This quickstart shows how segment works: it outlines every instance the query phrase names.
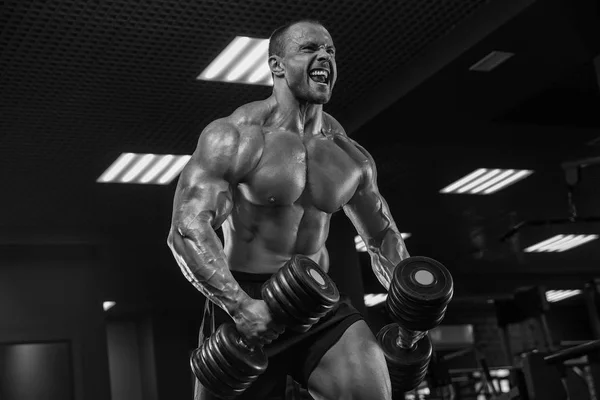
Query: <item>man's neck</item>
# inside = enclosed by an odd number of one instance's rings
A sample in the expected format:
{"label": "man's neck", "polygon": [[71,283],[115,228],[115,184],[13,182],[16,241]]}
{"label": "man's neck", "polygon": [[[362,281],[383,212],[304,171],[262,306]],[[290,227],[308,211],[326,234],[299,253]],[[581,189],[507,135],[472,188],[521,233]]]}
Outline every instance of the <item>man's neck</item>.
{"label": "man's neck", "polygon": [[308,137],[320,134],[322,130],[323,118],[322,105],[300,101],[288,90],[280,90],[274,89],[272,94],[268,100],[271,106],[272,112],[269,121],[269,125],[274,128],[282,129],[296,133],[302,137]]}

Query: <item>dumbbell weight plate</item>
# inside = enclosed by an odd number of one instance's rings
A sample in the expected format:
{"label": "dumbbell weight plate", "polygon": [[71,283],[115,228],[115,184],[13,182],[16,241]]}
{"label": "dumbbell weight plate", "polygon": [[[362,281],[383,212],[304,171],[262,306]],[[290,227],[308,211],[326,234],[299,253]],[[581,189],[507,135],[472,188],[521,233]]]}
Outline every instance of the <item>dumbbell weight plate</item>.
{"label": "dumbbell weight plate", "polygon": [[390,291],[388,294],[389,302],[386,298],[386,303],[389,307],[392,310],[403,318],[416,321],[418,320],[425,321],[429,320],[430,321],[444,315],[448,305],[444,305],[435,307],[419,307],[416,305],[409,305],[409,303],[404,302],[397,297]]}
{"label": "dumbbell weight plate", "polygon": [[215,374],[210,370],[211,366],[207,364],[201,353],[203,346],[195,350],[190,358],[192,369],[196,377],[203,387],[217,397],[228,400],[234,398],[241,393],[246,389],[234,389],[223,384]]}
{"label": "dumbbell weight plate", "polygon": [[[206,367],[200,367],[192,363],[192,369],[197,379],[205,389],[213,395],[221,399],[229,400],[235,398],[235,393],[221,393],[217,391],[222,387],[219,384],[211,381],[211,378],[205,374]],[[193,360],[199,356],[190,358],[190,360]],[[198,351],[201,349],[197,349]]]}
{"label": "dumbbell weight plate", "polygon": [[283,294],[279,291],[281,289],[272,284],[275,282],[270,280],[267,284],[263,285],[261,295],[273,316],[273,318],[282,323],[286,326],[286,329],[302,333],[308,331],[313,324],[317,322],[320,318],[311,317],[307,319],[303,320],[286,311],[282,304],[285,299]]}
{"label": "dumbbell weight plate", "polygon": [[432,353],[432,346],[429,337],[425,336],[417,342],[413,349],[406,349],[397,345],[397,339],[400,333],[400,328],[398,324],[393,323],[384,326],[377,334],[377,339],[383,350],[387,360],[393,365],[398,367],[401,370],[413,367],[421,367],[430,360]]}
{"label": "dumbbell weight plate", "polygon": [[314,262],[306,257],[297,255],[292,258],[264,284],[261,290],[262,297],[269,307],[275,318],[292,330],[306,331],[311,325],[315,323],[333,306],[322,296],[323,289],[331,288],[335,289],[335,285],[330,280]]}
{"label": "dumbbell weight plate", "polygon": [[205,372],[208,368],[205,364],[201,354],[202,346],[193,351],[190,357],[190,362],[191,368],[193,372],[197,379],[201,382],[203,386],[209,388],[214,386],[216,382],[212,381],[210,375],[206,376]]}
{"label": "dumbbell weight plate", "polygon": [[216,346],[221,350],[226,359],[230,361],[234,368],[247,376],[257,376],[263,373],[266,369],[268,365],[268,359],[262,348],[258,347],[251,348],[240,344],[241,337],[234,324],[230,323],[226,323],[219,326],[216,331],[211,337],[214,337]]}
{"label": "dumbbell weight plate", "polygon": [[[421,298],[411,297],[411,293],[407,293],[402,291],[401,282],[394,281],[389,288],[389,292],[397,299],[408,307],[414,310],[437,310],[448,305],[453,295],[453,288],[451,287],[449,291],[448,296],[439,302],[431,302],[423,301]],[[422,287],[423,288],[420,289],[424,291],[428,289]]]}
{"label": "dumbbell weight plate", "polygon": [[432,329],[441,323],[445,315],[446,306],[439,310],[430,310],[424,309],[419,315],[415,310],[411,310],[406,304],[394,299],[393,294],[388,293],[388,298],[386,301],[386,307],[392,319],[393,320],[407,329],[415,331],[426,331]]}
{"label": "dumbbell weight plate", "polygon": [[452,297],[453,289],[453,282],[451,274],[442,264],[435,260],[427,257],[415,256],[402,260],[395,269],[393,283],[403,295],[409,299],[413,299],[420,304],[441,304],[448,303]]}
{"label": "dumbbell weight plate", "polygon": [[284,289],[286,287],[279,284],[279,280],[276,278],[271,281],[271,286],[273,293],[277,296],[277,300],[282,309],[284,309],[288,314],[294,318],[294,325],[311,325],[315,323],[319,320],[319,317],[311,317],[300,307],[298,307],[292,302],[294,293]]}
{"label": "dumbbell weight plate", "polygon": [[281,293],[275,290],[270,279],[267,284],[263,285],[261,292],[262,299],[265,301],[272,315],[273,315],[273,319],[286,326],[286,329],[288,329],[296,324],[296,320],[294,316],[287,312],[285,308],[280,304]]}
{"label": "dumbbell weight plate", "polygon": [[233,392],[237,390],[244,390],[249,387],[253,380],[246,377],[242,379],[237,379],[232,376],[232,374],[225,365],[218,362],[213,355],[213,353],[208,350],[208,346],[201,346],[201,355],[207,368],[207,374],[213,375],[223,388],[223,392]]}
{"label": "dumbbell weight plate", "polygon": [[267,304],[275,319],[286,325],[286,329],[298,332],[305,332],[332,308],[339,299],[339,293],[334,283],[320,268],[316,263],[306,256],[296,255],[289,260],[278,272],[265,283],[261,289],[262,298]]}
{"label": "dumbbell weight plate", "polygon": [[218,327],[216,332],[203,342],[201,346],[192,353],[190,360],[192,369],[196,377],[208,391],[221,398],[232,399],[246,390],[267,368],[268,360],[261,347],[249,347],[242,343],[240,334],[232,323],[227,323]]}
{"label": "dumbbell weight plate", "polygon": [[399,324],[392,323],[385,326],[378,332],[377,339],[384,353],[390,374],[391,380],[395,382],[394,387],[406,391],[410,390],[417,386],[423,379],[432,355],[432,346],[429,337],[425,336],[420,340],[416,344],[412,349],[406,349],[398,346],[397,339],[400,332]]}
{"label": "dumbbell weight plate", "polygon": [[413,389],[419,386],[419,385],[424,379],[426,375],[428,368],[428,364],[421,368],[404,371],[400,371],[392,369],[388,367],[393,390],[398,391],[405,392]]}
{"label": "dumbbell weight plate", "polygon": [[316,262],[305,256],[300,255],[296,255],[289,261],[289,268],[291,273],[294,278],[293,282],[301,286],[312,297],[318,300],[320,304],[332,306],[338,302],[340,297],[338,289],[329,276],[325,274]]}
{"label": "dumbbell weight plate", "polygon": [[296,279],[291,270],[290,265],[285,267],[280,270],[281,274],[277,274],[287,283],[287,286],[302,302],[305,306],[305,309],[310,310],[312,315],[313,314],[320,317],[326,314],[335,304],[325,304],[321,302],[319,298],[315,296],[296,282]]}
{"label": "dumbbell weight plate", "polygon": [[233,366],[240,363],[233,360],[229,360],[225,355],[222,350],[216,344],[216,340],[208,340],[202,345],[207,347],[207,351],[214,357],[215,361],[235,379],[238,381],[251,381],[256,379],[260,375],[252,375],[237,368]]}
{"label": "dumbbell weight plate", "polygon": [[327,311],[331,309],[331,305],[324,306],[315,299],[311,298],[298,284],[294,285],[293,280],[294,279],[289,270],[289,268],[282,268],[278,273],[274,275],[274,278],[282,289],[284,290],[290,302],[304,315],[319,318],[323,316]]}
{"label": "dumbbell weight plate", "polygon": [[397,310],[399,315],[404,316],[404,318],[408,319],[433,320],[442,315],[444,315],[448,305],[447,303],[434,306],[422,304],[418,304],[418,302],[411,302],[401,295],[397,293],[397,290],[390,288],[386,302],[389,308]]}
{"label": "dumbbell weight plate", "polygon": [[397,394],[402,394],[406,392],[410,391],[418,387],[425,378],[426,374],[427,368],[425,368],[425,372],[416,372],[410,376],[395,376],[392,374],[390,374],[390,379],[392,388],[393,398],[404,398],[402,397],[398,397]]}

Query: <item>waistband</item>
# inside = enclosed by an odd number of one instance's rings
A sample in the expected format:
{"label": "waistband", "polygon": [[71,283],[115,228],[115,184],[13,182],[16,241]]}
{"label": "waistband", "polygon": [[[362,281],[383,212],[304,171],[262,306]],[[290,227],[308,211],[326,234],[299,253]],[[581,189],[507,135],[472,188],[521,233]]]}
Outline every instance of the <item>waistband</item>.
{"label": "waistband", "polygon": [[252,273],[241,271],[234,270],[230,270],[235,280],[239,282],[265,282],[274,274],[270,273]]}

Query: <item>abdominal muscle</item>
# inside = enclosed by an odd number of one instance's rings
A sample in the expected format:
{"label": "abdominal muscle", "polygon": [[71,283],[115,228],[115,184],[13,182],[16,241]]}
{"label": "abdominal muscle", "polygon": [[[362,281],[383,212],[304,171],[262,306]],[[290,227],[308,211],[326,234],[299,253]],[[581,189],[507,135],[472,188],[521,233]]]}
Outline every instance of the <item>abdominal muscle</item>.
{"label": "abdominal muscle", "polygon": [[293,255],[298,254],[307,256],[317,263],[326,273],[329,268],[329,259],[325,244],[328,234],[331,215],[311,207],[302,206],[297,204],[286,206],[262,206],[252,204],[245,199],[239,199],[230,217],[222,224],[224,240],[224,249],[231,270],[253,273],[274,273],[282,267]]}

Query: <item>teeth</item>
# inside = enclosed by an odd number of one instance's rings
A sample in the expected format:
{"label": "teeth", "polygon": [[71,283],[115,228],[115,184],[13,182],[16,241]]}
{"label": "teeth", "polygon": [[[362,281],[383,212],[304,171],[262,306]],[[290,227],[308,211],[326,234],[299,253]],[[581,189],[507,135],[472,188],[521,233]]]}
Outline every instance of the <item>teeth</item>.
{"label": "teeth", "polygon": [[328,72],[323,70],[315,70],[310,73],[311,76],[315,76],[319,75],[323,76],[327,78],[328,76]]}

